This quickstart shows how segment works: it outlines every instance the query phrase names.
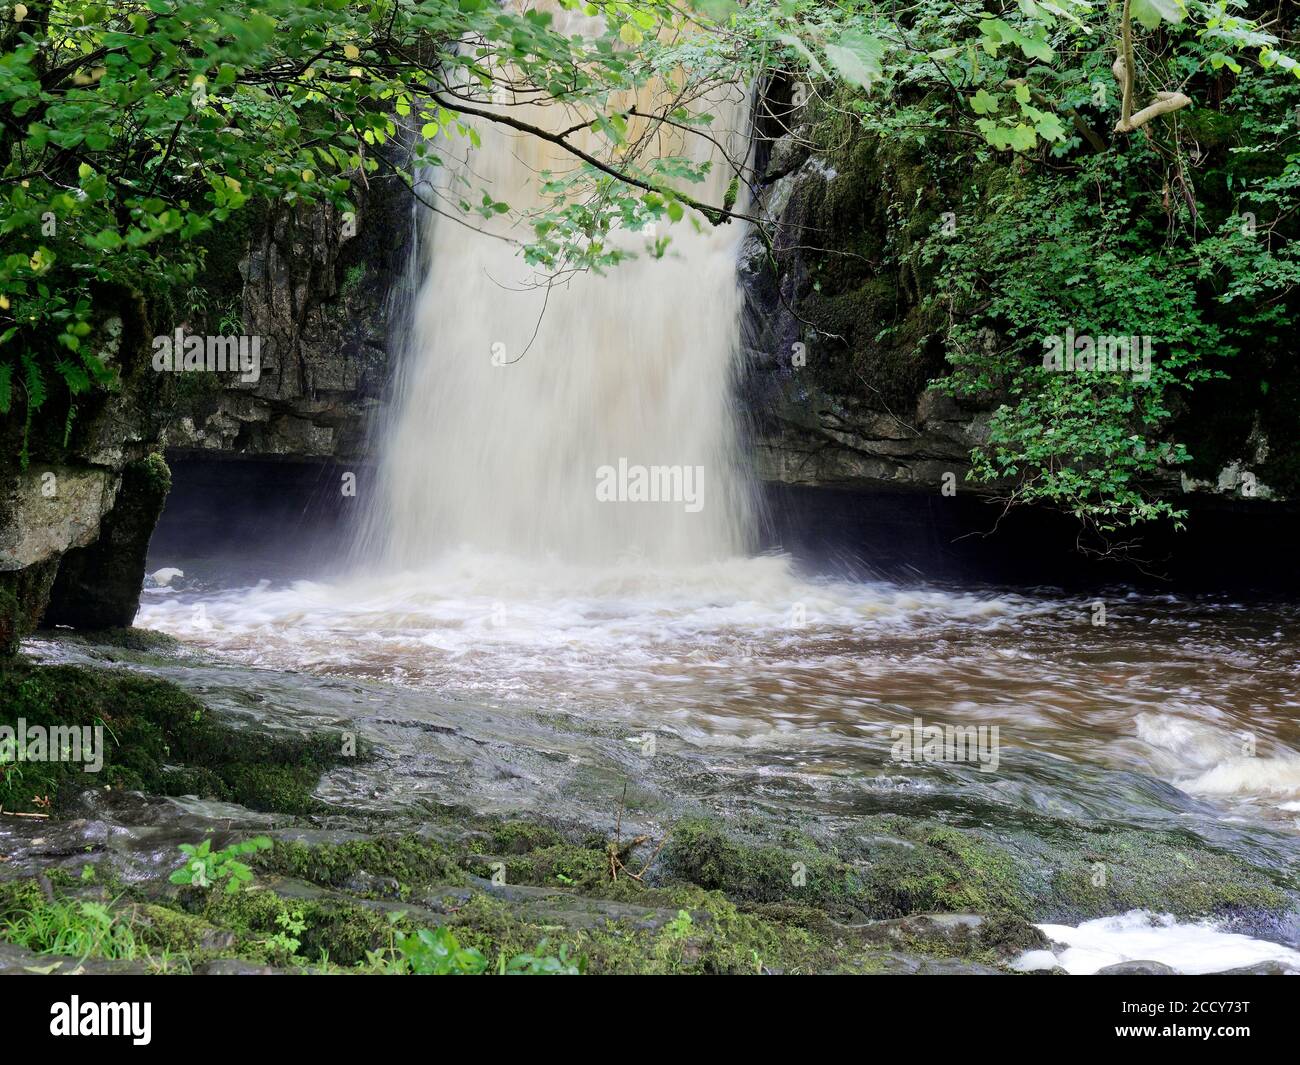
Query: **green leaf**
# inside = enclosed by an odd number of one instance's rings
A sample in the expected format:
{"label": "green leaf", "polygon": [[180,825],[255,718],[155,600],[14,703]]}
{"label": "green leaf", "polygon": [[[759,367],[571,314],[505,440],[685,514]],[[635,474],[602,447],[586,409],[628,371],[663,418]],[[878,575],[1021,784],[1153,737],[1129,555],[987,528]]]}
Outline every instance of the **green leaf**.
{"label": "green leaf", "polygon": [[824,49],[828,61],[844,81],[858,87],[866,87],[883,76],[882,61],[885,49],[882,41],[857,30],[850,30],[841,35],[837,43],[826,45]]}
{"label": "green leaf", "polygon": [[824,77],[826,72],[817,59],[800,38],[794,35],[782,33],[776,35],[776,40],[792,48],[808,66],[811,70]]}
{"label": "green leaf", "polygon": [[1026,151],[1032,149],[1037,144],[1037,135],[1032,127],[1023,123],[1018,123],[1009,133],[1009,146],[1016,151]]}
{"label": "green leaf", "polygon": [[1058,116],[1052,113],[1042,113],[1035,123],[1034,127],[1039,136],[1048,141],[1063,141],[1065,137],[1065,130]]}
{"label": "green leaf", "polygon": [[1148,30],[1155,30],[1163,20],[1175,24],[1180,24],[1187,14],[1181,0],[1132,0],[1131,7],[1132,16]]}
{"label": "green leaf", "polygon": [[981,87],[971,101],[972,110],[977,114],[985,115],[996,113],[999,108],[999,99]]}

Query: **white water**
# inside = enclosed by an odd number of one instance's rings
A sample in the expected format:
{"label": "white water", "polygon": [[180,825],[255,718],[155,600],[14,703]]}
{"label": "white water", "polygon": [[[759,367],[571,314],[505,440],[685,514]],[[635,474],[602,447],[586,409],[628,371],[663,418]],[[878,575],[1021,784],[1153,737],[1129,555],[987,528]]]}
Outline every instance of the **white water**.
{"label": "white water", "polygon": [[1031,971],[1060,967],[1073,975],[1092,974],[1105,967],[1129,961],[1158,961],[1185,975],[1217,973],[1273,960],[1300,971],[1300,952],[1281,945],[1221,930],[1214,922],[1181,923],[1168,915],[1155,915],[1139,909],[1124,914],[1088,921],[1076,926],[1046,924],[1037,926],[1057,947],[1053,950],[1030,951],[1013,963],[1014,968]]}
{"label": "white water", "polygon": [[[688,564],[739,555],[748,545],[751,522],[748,485],[740,469],[732,392],[741,305],[735,262],[746,229],[739,221],[715,227],[693,210],[678,224],[661,221],[659,235],[672,237],[666,257],[648,255],[652,233],[614,230],[605,243],[639,255],[604,273],[571,273],[551,282],[525,263],[515,242],[531,238],[528,217],[545,205],[541,175],[572,173],[579,163],[561,148],[524,133],[479,120],[480,147],[466,151],[464,138],[439,137],[434,146],[450,164],[424,172],[424,197],[478,203],[484,191],[512,209],[490,222],[471,214],[468,226],[426,211],[423,254],[411,265],[421,280],[402,357],[393,418],[382,444],[378,500],[366,522],[365,559],[398,568],[426,566],[450,549],[467,548],[521,558],[609,565],[630,552],[657,562]],[[748,145],[746,93],[738,87],[714,91],[699,104],[715,116],[705,137],[663,126],[648,135],[638,161],[671,156],[712,163],[707,181],[682,188],[701,202],[720,205]],[[610,502],[597,499],[597,470],[620,464],[699,470],[698,498],[668,502]],[[525,105],[499,96],[492,103],[515,118],[558,132],[592,117],[571,107]],[[617,163],[629,160],[595,132],[583,130],[569,137],[579,148]],[[662,107],[666,90],[652,86],[610,108],[635,104],[645,113]],[[557,25],[577,33],[588,20],[557,10]],[[629,142],[646,135],[645,122],[634,119]]]}

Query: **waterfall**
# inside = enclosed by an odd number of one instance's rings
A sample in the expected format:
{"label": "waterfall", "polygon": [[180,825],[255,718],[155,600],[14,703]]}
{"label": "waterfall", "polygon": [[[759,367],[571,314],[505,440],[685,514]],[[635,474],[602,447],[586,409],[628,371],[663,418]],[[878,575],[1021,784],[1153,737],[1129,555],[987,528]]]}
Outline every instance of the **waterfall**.
{"label": "waterfall", "polygon": [[[363,533],[364,555],[388,569],[424,567],[446,551],[464,548],[493,555],[601,564],[631,555],[665,566],[706,562],[742,554],[751,541],[752,491],[739,457],[734,395],[741,304],[735,264],[746,227],[738,222],[714,226],[693,211],[677,224],[659,223],[658,236],[672,236],[663,258],[651,254],[652,232],[615,231],[608,241],[638,255],[601,273],[585,272],[549,279],[524,262],[518,243],[532,238],[526,215],[544,204],[542,173],[568,174],[579,162],[560,147],[480,119],[481,147],[467,148],[466,138],[440,134],[433,145],[446,164],[423,171],[417,184],[427,204],[479,203],[482,191],[511,206],[507,215],[450,217],[419,205],[420,250],[411,260],[413,292],[389,421],[381,434],[379,480]],[[648,154],[712,161],[708,180],[682,189],[704,203],[721,204],[736,172],[728,161],[746,158],[748,109],[745,91],[729,86],[696,103],[714,115],[706,137],[663,126],[648,137]],[[564,105],[537,106],[498,99],[512,116],[555,132],[592,117]],[[595,156],[610,150],[600,135],[586,129],[572,139]],[[655,87],[637,94],[638,111],[653,112]],[[645,132],[644,120],[635,118],[629,141]]]}

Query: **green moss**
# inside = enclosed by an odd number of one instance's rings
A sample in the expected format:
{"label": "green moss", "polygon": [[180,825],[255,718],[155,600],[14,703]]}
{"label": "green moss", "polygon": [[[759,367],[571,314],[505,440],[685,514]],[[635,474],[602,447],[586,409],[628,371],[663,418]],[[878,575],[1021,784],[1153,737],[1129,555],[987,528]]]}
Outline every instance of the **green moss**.
{"label": "green moss", "polygon": [[155,652],[173,652],[181,647],[180,641],[168,634],[154,630],[131,627],[112,627],[104,629],[89,630],[76,636],[69,634],[64,639],[74,639],[79,638],[92,645],[114,647],[132,651]]}
{"label": "green moss", "polygon": [[952,828],[891,822],[891,826],[909,846],[884,846],[869,868],[868,909],[876,917],[893,917],[925,912],[955,912],[1028,914],[1029,904],[1015,874],[1015,867],[1007,855],[971,835]]}
{"label": "green moss", "polygon": [[257,856],[255,863],[259,868],[331,887],[340,887],[357,874],[394,878],[404,890],[436,884],[460,883],[465,879],[455,860],[441,844],[417,835],[407,835],[350,841],[338,844],[309,845],[297,842],[277,842],[271,851]]}
{"label": "green moss", "polygon": [[226,956],[233,950],[234,937],[203,918],[168,906],[146,903],[132,906],[129,917],[141,941],[151,952],[184,957],[192,963],[211,957]]}
{"label": "green moss", "polygon": [[462,945],[476,947],[492,960],[534,950],[545,939],[547,952],[556,953],[563,946],[571,957],[586,957],[589,974],[754,974],[764,969],[787,972],[828,971],[835,963],[829,944],[806,929],[785,926],[742,911],[720,894],[695,888],[665,892],[642,888],[646,905],[669,903],[678,907],[678,916],[655,929],[609,920],[596,928],[566,929],[540,925],[523,918],[506,902],[483,894],[472,897],[449,919]]}
{"label": "green moss", "polygon": [[39,907],[46,902],[45,896],[35,879],[17,879],[19,880],[0,881],[0,922],[19,912]]}
{"label": "green moss", "polygon": [[153,452],[127,467],[133,470],[143,486],[156,498],[164,498],[171,489],[171,472],[162,454]]}
{"label": "green moss", "polygon": [[268,961],[281,957],[281,952],[266,941],[282,930],[277,920],[283,913],[300,917],[306,927],[300,934],[299,957],[314,961],[323,957],[337,965],[352,966],[365,962],[367,952],[387,947],[395,933],[412,931],[415,926],[405,918],[390,920],[386,912],[359,904],[328,898],[316,900],[286,899],[266,889],[231,894],[209,890],[191,898],[190,903],[206,921],[236,933],[239,956],[260,961]]}
{"label": "green moss", "polygon": [[17,654],[21,640],[35,629],[43,613],[58,571],[59,558],[51,558],[22,569],[0,572],[0,662]]}
{"label": "green moss", "polygon": [[28,725],[103,727],[103,770],[95,775],[84,772],[81,763],[41,761],[7,763],[0,778],[0,801],[9,810],[57,809],[79,790],[91,786],[119,787],[166,795],[189,794],[241,803],[253,809],[306,814],[321,807],[311,796],[322,771],[340,760],[340,736],[326,732],[308,737],[271,735],[222,725],[193,697],[166,681],[126,672],[67,666],[39,667],[18,663],[0,673],[0,723],[14,727],[21,718]]}
{"label": "green moss", "polygon": [[[749,843],[726,831],[719,823],[705,819],[688,819],[675,825],[656,867],[660,879],[722,893],[736,901],[757,907],[785,922],[816,928],[832,918],[887,918],[922,912],[960,912],[1028,914],[1030,906],[1010,856],[976,836],[948,827],[882,819],[877,826],[897,838],[897,845],[881,844],[853,862],[796,832],[787,832],[775,843]],[[559,844],[505,858],[507,883],[552,886],[565,883],[585,893],[629,901],[643,901],[645,889],[629,877],[612,884],[605,849]]]}
{"label": "green moss", "polygon": [[[507,883],[546,886],[562,884],[589,891],[597,889],[610,879],[610,861],[606,851],[560,843],[523,854],[505,858]],[[485,870],[479,869],[480,875],[488,875]]]}
{"label": "green moss", "polygon": [[1125,830],[1087,832],[1056,862],[1038,908],[1043,920],[1076,921],[1137,908],[1149,909],[1185,917],[1285,911],[1294,903],[1285,888],[1264,871],[1210,847],[1193,837]]}
{"label": "green moss", "polygon": [[523,854],[533,850],[562,843],[563,839],[557,831],[548,826],[520,820],[511,820],[494,827],[492,834],[493,843],[497,852],[503,854]]}
{"label": "green moss", "polygon": [[787,833],[780,845],[744,843],[726,834],[718,824],[705,820],[690,820],[676,825],[664,854],[664,865],[669,874],[709,890],[720,890],[734,898],[756,902],[812,907],[837,917],[868,913],[873,900],[872,889],[861,863],[851,863],[795,833]]}
{"label": "green moss", "polygon": [[[799,317],[816,327],[816,334],[804,338],[816,344],[817,358],[809,360],[807,371],[819,387],[832,394],[853,397],[872,409],[894,411],[911,409],[930,380],[941,374],[945,359],[941,346],[928,338],[942,330],[943,320],[924,304],[932,288],[933,270],[922,262],[922,247],[939,221],[940,212],[960,202],[973,174],[935,145],[925,146],[880,138],[860,128],[853,94],[845,92],[814,110],[811,137],[822,163],[837,175],[830,182],[805,181],[797,188],[786,221],[818,232],[817,249],[802,246],[794,253],[777,252],[778,269],[793,276],[807,275],[807,283],[794,294]],[[791,253],[803,266],[797,271]]]}

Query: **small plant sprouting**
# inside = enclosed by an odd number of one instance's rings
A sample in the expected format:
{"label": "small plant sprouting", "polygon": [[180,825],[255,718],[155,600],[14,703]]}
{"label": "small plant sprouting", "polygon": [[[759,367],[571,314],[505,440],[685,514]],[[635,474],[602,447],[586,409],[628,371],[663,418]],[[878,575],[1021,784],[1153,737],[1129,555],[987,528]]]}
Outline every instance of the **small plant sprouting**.
{"label": "small plant sprouting", "polygon": [[551,955],[542,953],[548,945],[547,939],[542,939],[536,949],[537,953],[525,953],[517,955],[507,961],[503,953],[499,965],[499,972],[504,975],[582,975],[585,971],[587,958],[583,955],[576,959],[569,958],[567,945],[561,944],[558,955]]}
{"label": "small plant sprouting", "polygon": [[280,930],[267,939],[267,946],[274,952],[290,959],[295,957],[301,944],[300,937],[307,927],[302,909],[281,911],[274,920]]}
{"label": "small plant sprouting", "polygon": [[[454,932],[449,928],[421,929],[410,935],[398,936],[395,927],[405,914],[389,914],[391,932],[388,948],[367,952],[367,962],[372,971],[393,975],[483,975],[489,972],[489,962],[478,948],[461,946]],[[543,939],[533,952],[519,954],[509,958],[502,952],[495,970],[500,975],[579,975],[585,973],[587,961],[585,955],[576,959],[569,957],[567,945],[562,945],[558,955],[546,954],[547,940]]]}
{"label": "small plant sprouting", "polygon": [[260,836],[230,846],[216,852],[211,852],[211,839],[205,839],[199,845],[182,844],[179,849],[188,856],[184,865],[172,873],[169,879],[171,883],[204,888],[212,887],[224,881],[226,894],[234,894],[251,883],[253,876],[250,867],[235,857],[271,848],[272,842],[268,837]]}
{"label": "small plant sprouting", "polygon": [[421,929],[413,935],[398,940],[397,948],[412,973],[418,975],[479,975],[486,971],[488,964],[483,954],[475,948],[462,948],[453,932],[444,926],[433,930]]}

